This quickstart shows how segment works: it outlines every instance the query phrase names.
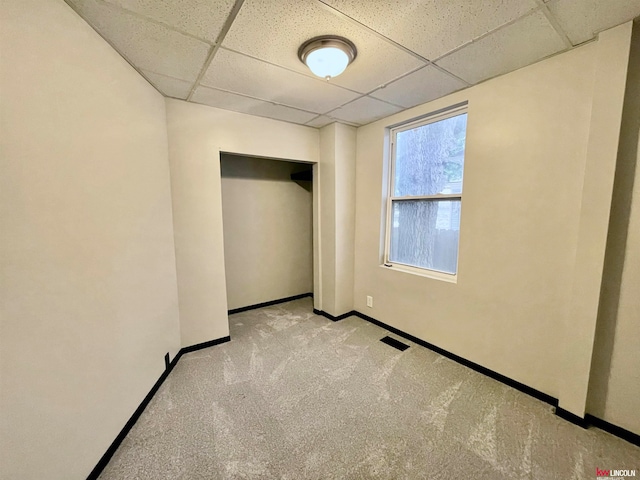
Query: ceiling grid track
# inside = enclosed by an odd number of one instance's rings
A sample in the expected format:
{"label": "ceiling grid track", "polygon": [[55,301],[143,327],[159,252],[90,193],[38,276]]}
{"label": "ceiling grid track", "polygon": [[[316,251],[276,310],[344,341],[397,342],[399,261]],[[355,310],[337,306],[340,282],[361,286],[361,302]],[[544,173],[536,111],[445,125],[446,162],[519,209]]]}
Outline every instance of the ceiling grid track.
{"label": "ceiling grid track", "polygon": [[243,97],[268,103],[275,105],[284,107],[307,113],[315,115],[319,115],[318,113],[313,111],[307,110],[287,104],[254,96],[225,89],[217,87],[213,87],[203,86],[206,88]]}
{"label": "ceiling grid track", "polygon": [[336,8],[330,5],[323,0],[317,0],[321,6],[341,18],[357,26],[365,29],[380,39],[386,42],[410,55],[427,64],[431,64],[430,60],[398,43],[370,27],[362,23],[350,16],[342,12]]}
{"label": "ceiling grid track", "polygon": [[[286,66],[280,65],[258,57],[241,52],[225,46],[220,46],[220,49],[252,59],[269,65],[277,67],[302,76],[322,83],[326,83],[327,81],[314,75],[309,75],[293,69]],[[346,90],[352,93],[359,94],[363,93],[349,88],[334,84],[331,84],[338,88]]]}
{"label": "ceiling grid track", "polygon": [[236,0],[229,15],[214,44],[211,48],[200,72],[193,85],[189,94],[185,100],[190,102],[194,94],[215,56],[238,14],[245,0]]}
{"label": "ceiling grid track", "polygon": [[211,45],[214,45],[211,41],[188,32],[171,25],[141,14],[139,13],[121,6],[122,5],[114,4],[109,2],[109,7],[120,11],[144,21],[150,23],[166,28],[198,41]]}
{"label": "ceiling grid track", "polygon": [[386,88],[386,86],[391,84],[408,76],[419,71],[431,66],[435,67],[435,64],[429,63],[430,64],[420,66],[403,74],[384,83],[378,86],[374,89],[366,93],[367,96],[374,92],[381,89]]}
{"label": "ceiling grid track", "polygon": [[[124,54],[116,47],[112,41],[101,33],[98,29],[94,27],[91,23],[87,22],[88,25],[115,51],[143,78],[159,93],[164,96],[164,93],[159,90],[147,77],[140,68],[139,68]],[[82,17],[75,4],[74,4],[68,0],[64,0],[67,5],[79,16]]]}
{"label": "ceiling grid track", "polygon": [[540,9],[543,13],[556,32],[562,39],[567,49],[573,48],[574,46],[570,40],[568,36],[564,31],[560,25],[558,21],[549,9],[546,3],[543,2],[543,0],[538,0],[541,4]]}
{"label": "ceiling grid track", "polygon": [[[63,0],[79,15],[138,73],[164,96],[225,109],[274,119],[318,128],[333,121],[359,126],[453,93],[565,52],[597,39],[597,34],[640,15],[640,0],[628,0],[617,9],[604,6],[591,16],[576,16],[575,12],[591,0],[528,0],[505,5],[499,0],[486,0],[485,6],[461,0],[445,5],[427,0],[396,4],[375,4],[365,0],[185,0],[178,2],[123,3],[119,0]],[[339,35],[357,37],[356,47],[367,53],[352,74],[328,83],[292,61],[290,53],[301,39],[317,36],[323,30]],[[214,61],[228,67],[213,69]],[[252,48],[248,42],[258,43],[259,48]],[[450,28],[459,28],[454,35]]]}
{"label": "ceiling grid track", "polygon": [[443,54],[436,58],[433,62],[437,62],[469,46],[482,40],[487,37],[492,35],[530,16],[534,15],[543,9],[539,6],[538,6],[525,14],[516,18],[515,18],[508,22],[504,23],[493,29],[486,32]]}
{"label": "ceiling grid track", "polygon": [[[573,46],[553,15],[551,13],[543,0],[534,0],[537,5],[524,15],[519,16],[462,44],[432,60],[430,60],[397,42],[330,5],[324,0],[316,0],[326,9],[339,17],[344,19],[357,26],[365,29],[387,43],[413,56],[419,60],[425,62],[426,66],[431,65],[441,72],[463,83],[468,86],[472,86],[473,84],[436,64],[436,62],[468,46],[481,40],[486,37],[514,24],[523,19],[538,12],[542,12],[568,48],[572,48]],[[410,72],[405,75],[386,83],[389,84],[414,72]],[[365,94],[368,95],[377,89]]]}

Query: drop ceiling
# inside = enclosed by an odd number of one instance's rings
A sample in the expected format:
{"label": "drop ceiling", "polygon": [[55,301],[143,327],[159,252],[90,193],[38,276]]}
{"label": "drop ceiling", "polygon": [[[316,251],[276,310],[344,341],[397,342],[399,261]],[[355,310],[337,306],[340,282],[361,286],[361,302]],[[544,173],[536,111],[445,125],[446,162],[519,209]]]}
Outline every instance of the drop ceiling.
{"label": "drop ceiling", "polygon": [[[66,0],[80,15],[159,91],[166,96],[249,114],[317,127],[336,121],[359,126],[525,66],[593,39],[599,32],[640,16],[640,0],[243,0]],[[358,56],[342,75],[328,82],[313,76],[297,58],[297,50],[302,43],[313,36],[332,34],[347,37],[357,45]]]}

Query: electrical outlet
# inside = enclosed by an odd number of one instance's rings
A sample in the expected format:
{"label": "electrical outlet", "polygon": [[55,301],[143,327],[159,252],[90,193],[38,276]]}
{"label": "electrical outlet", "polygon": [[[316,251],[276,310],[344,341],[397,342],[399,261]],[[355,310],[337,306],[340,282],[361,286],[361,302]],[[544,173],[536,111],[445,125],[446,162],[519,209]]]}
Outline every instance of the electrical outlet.
{"label": "electrical outlet", "polygon": [[371,296],[367,296],[366,298],[367,303],[367,307],[373,308],[373,297]]}

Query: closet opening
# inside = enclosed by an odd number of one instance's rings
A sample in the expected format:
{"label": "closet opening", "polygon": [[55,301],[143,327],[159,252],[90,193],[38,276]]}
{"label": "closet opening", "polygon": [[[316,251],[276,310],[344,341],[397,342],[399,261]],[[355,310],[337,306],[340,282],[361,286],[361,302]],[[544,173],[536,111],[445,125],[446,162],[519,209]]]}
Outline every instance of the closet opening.
{"label": "closet opening", "polygon": [[314,295],[314,248],[315,243],[314,226],[314,174],[318,164],[290,160],[242,155],[233,153],[221,152],[220,157],[225,269],[228,309],[231,314],[287,299]]}

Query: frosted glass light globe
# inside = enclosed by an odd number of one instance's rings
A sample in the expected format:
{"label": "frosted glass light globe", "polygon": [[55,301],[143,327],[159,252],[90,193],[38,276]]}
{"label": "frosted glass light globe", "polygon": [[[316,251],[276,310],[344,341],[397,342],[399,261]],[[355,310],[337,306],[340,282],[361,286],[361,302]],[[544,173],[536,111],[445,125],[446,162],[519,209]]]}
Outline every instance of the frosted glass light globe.
{"label": "frosted glass light globe", "polygon": [[328,80],[339,75],[344,72],[348,65],[354,61],[357,55],[357,50],[355,45],[349,40],[343,37],[332,35],[325,35],[312,38],[303,43],[298,50],[298,57],[311,71],[314,75]]}
{"label": "frosted glass light globe", "polygon": [[327,79],[337,76],[344,72],[349,63],[350,59],[348,55],[341,49],[334,47],[326,47],[313,50],[306,58],[306,63],[312,73],[319,77]]}

